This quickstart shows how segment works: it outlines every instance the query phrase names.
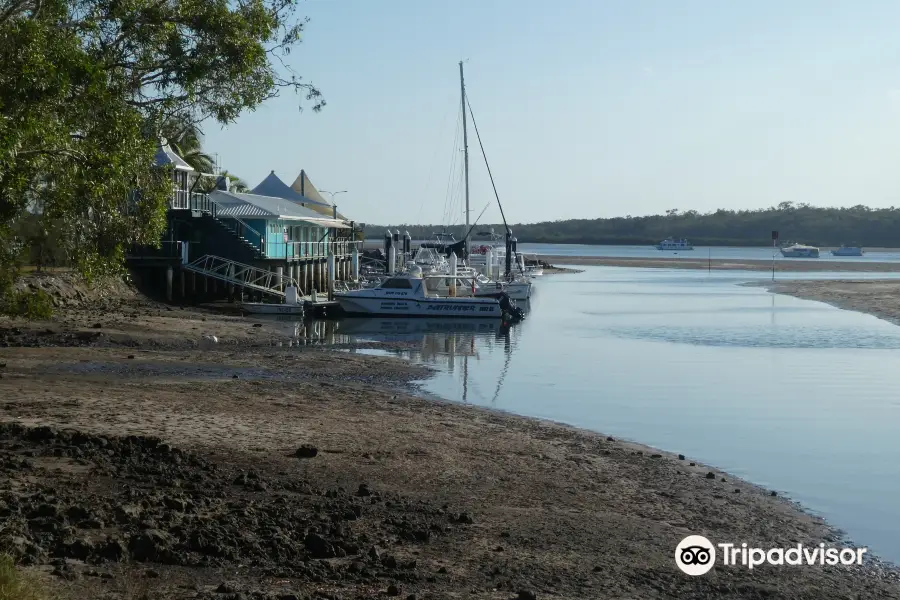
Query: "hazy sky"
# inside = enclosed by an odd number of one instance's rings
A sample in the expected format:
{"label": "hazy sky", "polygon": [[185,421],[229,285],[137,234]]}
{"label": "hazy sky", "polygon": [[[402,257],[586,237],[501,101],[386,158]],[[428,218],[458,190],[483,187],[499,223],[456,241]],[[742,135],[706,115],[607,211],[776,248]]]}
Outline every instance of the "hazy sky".
{"label": "hazy sky", "polygon": [[[454,0],[310,0],[299,7],[311,19],[302,43],[289,58],[295,69],[322,91],[329,105],[320,113],[297,111],[298,98],[289,92],[229,127],[205,126],[207,149],[218,154],[221,165],[246,179],[252,188],[273,169],[289,185],[303,167],[318,188],[349,191],[335,198],[342,213],[363,223],[463,223],[459,147],[454,147],[459,111],[458,60],[465,60],[467,90],[509,222],[649,214],[670,209],[757,208],[788,200],[823,205],[900,206],[900,3],[895,0],[755,0],[748,2],[709,0]],[[470,123],[472,219],[494,198]],[[497,223],[501,217],[494,203],[480,221]]]}

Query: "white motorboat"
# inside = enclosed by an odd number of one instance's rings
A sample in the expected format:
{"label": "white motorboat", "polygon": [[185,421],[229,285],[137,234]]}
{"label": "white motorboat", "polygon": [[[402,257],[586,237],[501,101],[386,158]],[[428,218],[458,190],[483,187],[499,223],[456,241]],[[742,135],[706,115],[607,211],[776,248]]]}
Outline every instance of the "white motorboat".
{"label": "white motorboat", "polygon": [[482,275],[477,275],[474,296],[479,297],[496,295],[500,293],[505,293],[512,299],[517,301],[530,299],[532,289],[532,282],[527,280],[497,281],[490,280]]}
{"label": "white motorboat", "polygon": [[682,251],[693,250],[694,248],[690,241],[686,239],[675,239],[667,238],[655,246],[659,250],[667,250]]}
{"label": "white motorboat", "polygon": [[285,298],[283,303],[246,302],[241,304],[241,309],[246,312],[252,314],[296,315],[300,315],[304,314],[304,305],[296,287],[292,286],[288,286],[285,290]]}
{"label": "white motorboat", "polygon": [[[498,297],[450,296],[441,296],[428,290],[425,285],[426,280],[419,269],[413,269],[410,273],[394,274],[387,277],[376,287],[348,291],[334,294],[342,309],[347,315],[368,316],[440,317],[496,318],[506,317],[517,320],[524,316],[524,311],[516,307],[507,294],[502,294]],[[435,275],[427,278],[445,279],[451,276]],[[461,283],[459,289],[464,289]]]}
{"label": "white motorboat", "polygon": [[832,256],[863,256],[864,252],[862,248],[857,246],[849,246],[841,245],[840,248],[831,251]]}
{"label": "white motorboat", "polygon": [[781,249],[782,256],[788,258],[819,258],[819,248],[811,246],[795,243]]}
{"label": "white motorboat", "polygon": [[290,304],[283,304],[256,302],[251,303],[242,303],[241,306],[242,311],[252,314],[290,315],[304,315],[304,308],[302,304],[288,305]]}

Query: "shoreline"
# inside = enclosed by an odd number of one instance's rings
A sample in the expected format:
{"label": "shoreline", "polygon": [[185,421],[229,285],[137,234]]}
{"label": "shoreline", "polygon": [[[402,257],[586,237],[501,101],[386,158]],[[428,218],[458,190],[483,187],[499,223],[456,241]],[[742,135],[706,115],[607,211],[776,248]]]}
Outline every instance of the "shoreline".
{"label": "shoreline", "polygon": [[[135,300],[98,309],[72,308],[46,324],[0,320],[0,422],[9,423],[0,440],[0,469],[25,490],[44,485],[38,499],[1,487],[7,507],[15,499],[22,512],[49,513],[51,501],[70,532],[49,535],[38,516],[15,522],[19,550],[49,583],[64,582],[65,598],[94,598],[125,587],[132,576],[164,598],[224,598],[214,590],[229,589],[261,597],[330,595],[341,599],[383,594],[448,599],[465,590],[474,598],[506,599],[527,591],[540,598],[654,597],[677,598],[696,594],[735,599],[762,594],[818,599],[825,588],[836,594],[900,598],[893,567],[875,559],[858,568],[804,568],[716,569],[705,577],[687,578],[673,565],[674,546],[688,534],[704,534],[715,542],[750,540],[775,547],[784,541],[836,544],[841,538],[833,527],[788,499],[685,457],[558,423],[423,396],[410,385],[430,372],[405,360],[291,345],[267,323]],[[102,556],[116,548],[132,558],[128,577]],[[203,335],[217,335],[217,344],[204,344]]]}
{"label": "shoreline", "polygon": [[[664,257],[654,258],[630,257],[556,256],[538,255],[539,260],[552,261],[560,265],[583,265],[617,267],[711,270],[737,270],[772,271],[772,260],[742,259],[703,259]],[[800,272],[823,271],[854,272],[900,272],[900,263],[895,263],[809,259],[777,259],[775,263],[776,272]]]}
{"label": "shoreline", "polygon": [[813,281],[758,282],[749,282],[745,285],[764,286],[771,292],[825,303],[843,309],[871,315],[896,325],[900,325],[900,281],[884,280],[847,280]]}

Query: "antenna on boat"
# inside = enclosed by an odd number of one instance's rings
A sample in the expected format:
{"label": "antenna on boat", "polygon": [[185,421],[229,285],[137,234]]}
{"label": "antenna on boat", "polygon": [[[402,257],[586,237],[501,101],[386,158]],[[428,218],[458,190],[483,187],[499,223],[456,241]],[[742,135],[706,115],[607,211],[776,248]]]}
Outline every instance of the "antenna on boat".
{"label": "antenna on boat", "polygon": [[459,61],[461,96],[462,126],[463,138],[464,160],[465,203],[466,235],[464,239],[465,255],[468,260],[469,254],[469,231],[470,227],[469,184],[469,162],[467,136],[466,106],[467,102],[465,88],[463,66],[463,61]]}

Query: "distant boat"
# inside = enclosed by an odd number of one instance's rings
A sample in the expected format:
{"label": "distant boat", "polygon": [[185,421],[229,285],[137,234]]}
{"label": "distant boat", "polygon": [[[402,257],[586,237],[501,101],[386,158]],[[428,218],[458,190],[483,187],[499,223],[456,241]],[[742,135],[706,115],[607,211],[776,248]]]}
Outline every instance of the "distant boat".
{"label": "distant boat", "polygon": [[862,248],[857,246],[849,246],[841,245],[841,247],[830,252],[834,256],[863,256],[864,252]]}
{"label": "distant boat", "polygon": [[693,245],[686,239],[666,239],[655,246],[659,250],[676,250],[680,251],[693,250]]}
{"label": "distant boat", "polygon": [[791,258],[819,258],[819,248],[811,246],[796,243],[781,249],[781,253],[784,257]]}

